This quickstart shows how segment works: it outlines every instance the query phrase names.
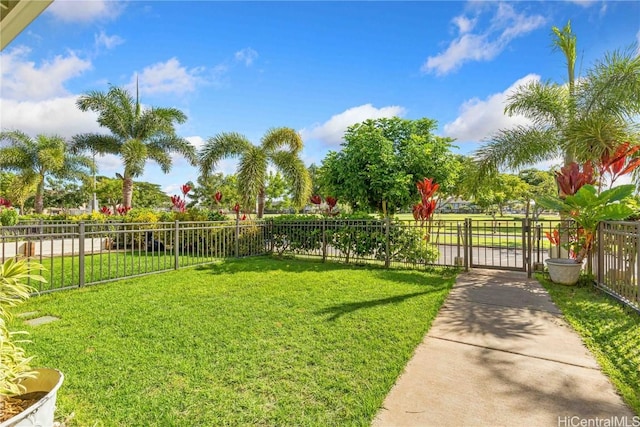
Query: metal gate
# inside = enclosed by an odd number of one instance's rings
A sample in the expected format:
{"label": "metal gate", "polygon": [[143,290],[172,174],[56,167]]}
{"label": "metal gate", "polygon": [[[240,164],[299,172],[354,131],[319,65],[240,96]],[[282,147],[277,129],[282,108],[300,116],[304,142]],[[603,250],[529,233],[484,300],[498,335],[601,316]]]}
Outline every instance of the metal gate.
{"label": "metal gate", "polygon": [[544,235],[555,227],[557,221],[533,221],[529,219],[497,219],[485,220],[465,219],[465,247],[468,266],[474,268],[498,269],[528,272],[530,276],[534,270],[542,269],[543,260],[549,256],[550,244]]}

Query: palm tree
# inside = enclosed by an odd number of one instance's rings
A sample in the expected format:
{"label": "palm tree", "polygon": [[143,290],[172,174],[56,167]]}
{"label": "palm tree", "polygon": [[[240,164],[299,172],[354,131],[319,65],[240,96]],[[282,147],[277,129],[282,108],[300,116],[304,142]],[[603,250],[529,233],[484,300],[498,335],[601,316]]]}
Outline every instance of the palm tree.
{"label": "palm tree", "polygon": [[640,112],[640,57],[630,49],[608,54],[586,73],[585,78],[575,79],[576,41],[569,22],[562,30],[553,26],[554,47],[563,52],[567,62],[568,80],[566,86],[550,82],[531,82],[518,88],[508,99],[505,113],[509,115],[522,115],[531,120],[532,125],[500,130],[490,138],[489,143],[474,153],[481,175],[493,174],[502,167],[513,169],[563,156],[565,165],[575,161],[598,160],[603,153],[614,150],[616,146],[625,141],[638,142],[637,116]]}
{"label": "palm tree", "polygon": [[34,208],[36,213],[43,213],[43,202],[45,178],[49,174],[59,178],[69,178],[76,179],[81,177],[92,170],[92,163],[89,157],[74,154],[69,151],[66,141],[62,137],[54,136],[38,135],[33,139],[21,131],[10,131],[0,133],[0,140],[6,140],[8,144],[0,149],[0,167],[17,172],[23,188],[36,188]]}
{"label": "palm tree", "polygon": [[311,184],[308,172],[299,155],[304,143],[296,130],[284,127],[270,129],[262,138],[260,146],[255,146],[243,135],[236,133],[221,133],[207,140],[199,153],[200,167],[202,176],[209,175],[219,160],[229,157],[240,157],[237,173],[238,186],[243,205],[249,206],[258,201],[257,217],[262,219],[265,202],[265,191],[267,176],[267,168],[270,163],[292,182],[292,192],[294,205],[301,207],[305,205],[310,195]]}
{"label": "palm tree", "polygon": [[133,179],[142,175],[146,161],[150,159],[158,163],[164,173],[168,173],[172,165],[171,153],[181,154],[194,165],[196,161],[195,149],[188,141],[176,135],[174,123],[185,123],[186,115],[176,108],[160,108],[154,107],[142,109],[137,88],[135,100],[125,89],[112,86],[107,92],[92,91],[80,97],[76,103],[81,111],[93,111],[98,113],[98,123],[111,131],[111,135],[95,134],[84,134],[73,136],[73,146],[75,150],[88,150],[100,154],[112,154],[120,156],[124,165],[123,174],[117,174],[122,180],[122,199],[125,207],[132,207]]}

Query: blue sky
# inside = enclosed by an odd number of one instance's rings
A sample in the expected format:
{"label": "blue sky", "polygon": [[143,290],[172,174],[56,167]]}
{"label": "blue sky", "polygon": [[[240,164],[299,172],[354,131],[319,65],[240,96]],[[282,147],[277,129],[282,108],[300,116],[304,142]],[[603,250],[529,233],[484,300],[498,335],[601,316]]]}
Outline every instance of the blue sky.
{"label": "blue sky", "polygon": [[[219,132],[238,131],[257,143],[269,127],[286,126],[299,130],[305,142],[304,160],[318,165],[329,150],[340,150],[341,135],[348,126],[369,118],[399,116],[410,119],[426,117],[438,120],[438,134],[456,138],[457,152],[468,154],[481,146],[483,140],[499,129],[525,122],[523,118],[503,116],[505,96],[518,85],[531,79],[566,81],[566,70],[562,54],[551,49],[551,26],[564,26],[569,19],[578,38],[578,73],[587,69],[606,52],[629,47],[640,40],[640,1],[494,2],[353,2],[81,1],[57,0],[0,54],[0,127],[5,130],[20,129],[32,135],[43,133],[69,137],[82,132],[106,132],[97,125],[94,114],[80,112],[75,106],[76,97],[89,90],[107,91],[109,84],[132,88],[138,75],[142,102],[146,105],[180,108],[189,120],[178,128],[179,134],[198,146]],[[178,185],[197,178],[197,170],[176,156],[171,173],[165,175],[151,162],[141,180],[159,183],[167,193],[176,193]],[[110,177],[123,170],[116,157],[99,158],[99,173]],[[222,161],[217,171],[233,173],[235,161]]]}

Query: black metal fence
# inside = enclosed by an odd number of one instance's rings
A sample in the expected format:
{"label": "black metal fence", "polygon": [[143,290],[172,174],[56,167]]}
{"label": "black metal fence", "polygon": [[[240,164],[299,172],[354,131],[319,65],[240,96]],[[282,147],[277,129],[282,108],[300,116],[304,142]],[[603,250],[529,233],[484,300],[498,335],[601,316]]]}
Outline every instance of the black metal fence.
{"label": "black metal fence", "polygon": [[[215,262],[224,258],[262,255],[267,253],[350,263],[361,263],[400,268],[429,268],[435,266],[461,268],[493,268],[532,272],[544,270],[544,259],[551,257],[569,257],[569,252],[552,244],[546,235],[558,228],[559,221],[501,220],[434,220],[423,224],[415,221],[383,220],[352,220],[310,217],[305,220],[280,218],[262,221],[119,223],[92,223],[36,222],[0,228],[0,260],[23,255],[43,263],[47,284],[39,284],[38,292],[48,292]],[[601,225],[597,248],[591,261],[598,286],[639,310],[640,222],[608,222]]]}

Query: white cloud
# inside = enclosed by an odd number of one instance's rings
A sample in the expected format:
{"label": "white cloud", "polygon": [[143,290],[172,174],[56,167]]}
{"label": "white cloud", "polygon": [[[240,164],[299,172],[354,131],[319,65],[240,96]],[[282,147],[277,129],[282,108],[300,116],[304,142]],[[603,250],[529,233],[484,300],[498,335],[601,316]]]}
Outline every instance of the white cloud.
{"label": "white cloud", "polygon": [[123,43],[124,43],[124,39],[116,35],[111,36],[107,36],[104,31],[100,31],[100,33],[94,36],[95,44],[96,48],[100,48],[103,47],[109,50]]}
{"label": "white cloud", "polygon": [[569,2],[579,5],[586,8],[591,6],[597,3],[598,0],[569,0]]}
{"label": "white cloud", "polygon": [[470,18],[462,15],[456,17],[452,20],[458,31],[458,36],[450,42],[446,50],[435,56],[429,56],[420,69],[425,73],[433,72],[440,76],[456,70],[463,64],[470,61],[487,61],[496,57],[515,38],[528,33],[544,25],[546,21],[545,17],[538,15],[528,15],[516,12],[511,4],[503,3],[498,3],[494,13],[489,24],[484,31],[470,32],[478,26],[476,25],[486,8],[472,8],[477,16]]}
{"label": "white cloud", "polygon": [[[179,95],[194,91],[197,84],[204,81],[199,75],[204,71],[204,67],[199,67],[188,69],[180,64],[177,58],[174,57],[165,62],[160,62],[144,68],[138,77],[140,92],[148,94],[164,94],[171,93]],[[136,78],[134,74],[128,87],[131,90],[135,90]]]}
{"label": "white cloud", "polygon": [[453,19],[454,24],[458,27],[458,31],[462,34],[466,33],[472,30],[476,23],[476,19],[470,19],[466,17],[462,16],[458,16],[454,18]]}
{"label": "white cloud", "polygon": [[241,50],[236,52],[234,56],[236,61],[244,62],[245,66],[251,66],[254,61],[258,57],[258,53],[254,49],[250,48],[245,48]]}
{"label": "white cloud", "polygon": [[405,113],[405,109],[400,106],[389,106],[380,108],[376,108],[370,104],[366,104],[359,106],[350,108],[339,114],[332,116],[329,120],[324,123],[315,125],[309,129],[304,128],[300,132],[303,140],[312,139],[319,140],[327,145],[339,145],[343,140],[344,131],[350,126],[368,119],[387,118],[397,116],[401,116]]}
{"label": "white cloud", "polygon": [[465,102],[460,108],[460,114],[454,121],[444,125],[444,132],[446,136],[453,137],[460,142],[479,142],[493,134],[500,129],[509,128],[519,125],[525,125],[531,122],[522,116],[516,116],[510,117],[504,114],[504,110],[507,97],[517,88],[532,81],[539,81],[541,76],[530,74],[518,80],[503,92],[497,93],[489,96],[483,100],[476,98],[471,99]]}
{"label": "white cloud", "polygon": [[64,81],[80,75],[85,71],[92,68],[91,61],[81,59],[73,52],[68,52],[66,56],[58,55],[51,60],[45,60],[40,65],[26,59],[31,50],[23,46],[12,49],[7,53],[0,54],[0,79],[2,91],[1,95],[3,99],[40,100],[67,95],[68,93],[64,86]]}
{"label": "white cloud", "polygon": [[48,7],[47,12],[51,14],[58,19],[68,23],[73,22],[88,23],[97,20],[113,19],[120,15],[124,8],[124,3],[120,2],[105,0],[84,0],[80,1],[74,0],[56,0]]}
{"label": "white cloud", "polygon": [[39,134],[53,134],[68,138],[79,133],[105,132],[97,123],[97,114],[90,112],[81,112],[76,106],[76,96],[68,96],[36,101],[21,101],[6,99],[0,100],[0,127],[4,130],[20,130],[32,136]]}

